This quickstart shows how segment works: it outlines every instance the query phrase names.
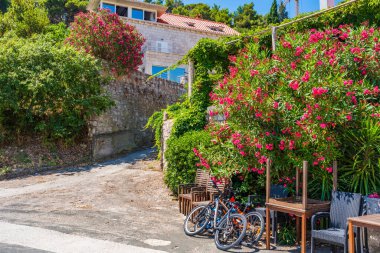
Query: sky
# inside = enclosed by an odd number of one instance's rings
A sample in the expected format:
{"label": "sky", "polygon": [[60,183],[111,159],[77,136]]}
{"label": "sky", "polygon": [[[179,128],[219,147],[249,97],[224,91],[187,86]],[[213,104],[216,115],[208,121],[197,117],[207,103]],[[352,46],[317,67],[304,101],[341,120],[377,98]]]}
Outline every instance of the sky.
{"label": "sky", "polygon": [[[186,4],[195,3],[201,3],[199,2],[205,3],[211,6],[214,4],[220,5],[223,8],[227,8],[231,11],[236,11],[237,7],[246,3],[254,2],[255,10],[260,14],[267,14],[269,11],[273,0],[200,0],[186,0],[182,1]],[[319,9],[319,0],[300,0],[300,9],[301,13],[306,12],[315,11]],[[289,13],[289,17],[294,17],[294,0],[291,0],[290,4],[286,5]],[[335,0],[336,3],[338,3],[342,0]]]}

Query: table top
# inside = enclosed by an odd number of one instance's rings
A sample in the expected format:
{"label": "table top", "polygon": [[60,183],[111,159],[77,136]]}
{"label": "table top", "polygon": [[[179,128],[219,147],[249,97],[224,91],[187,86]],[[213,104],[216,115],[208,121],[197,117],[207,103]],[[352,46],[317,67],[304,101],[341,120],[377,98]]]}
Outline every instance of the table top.
{"label": "table top", "polygon": [[308,199],[306,209],[304,209],[302,202],[300,198],[295,198],[291,197],[289,198],[282,198],[278,199],[270,198],[266,205],[269,209],[292,214],[299,216],[306,214],[307,217],[311,217],[314,213],[324,211],[329,211],[330,207],[330,202],[328,201],[323,201],[311,199]]}
{"label": "table top", "polygon": [[354,226],[358,226],[376,228],[380,228],[380,214],[370,214],[372,215],[367,215],[355,217],[352,217],[348,219]]}

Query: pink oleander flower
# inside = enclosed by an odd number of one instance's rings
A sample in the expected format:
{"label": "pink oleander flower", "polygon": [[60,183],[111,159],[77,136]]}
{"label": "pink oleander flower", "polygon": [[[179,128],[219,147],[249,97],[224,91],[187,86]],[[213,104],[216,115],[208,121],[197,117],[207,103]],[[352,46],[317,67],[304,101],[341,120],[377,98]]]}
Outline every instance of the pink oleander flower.
{"label": "pink oleander flower", "polygon": [[299,86],[299,82],[295,80],[294,79],[291,83],[290,81],[289,87],[294,90],[298,90]]}
{"label": "pink oleander flower", "polygon": [[373,193],[368,195],[368,198],[380,198],[380,195],[376,192]]}
{"label": "pink oleander flower", "polygon": [[291,43],[286,41],[284,41],[282,45],[283,45],[284,48],[288,48],[291,49],[292,47]]}
{"label": "pink oleander flower", "polygon": [[327,128],[327,124],[326,123],[322,123],[321,122],[320,127],[323,129]]}
{"label": "pink oleander flower", "polygon": [[266,149],[269,150],[273,150],[273,144],[266,144]]}
{"label": "pink oleander flower", "polygon": [[250,73],[251,77],[253,77],[259,74],[260,73],[256,70],[251,70]]}
{"label": "pink oleander flower", "polygon": [[304,82],[308,82],[310,78],[310,74],[307,70],[302,78],[303,83]]}
{"label": "pink oleander flower", "polygon": [[312,93],[314,97],[317,97],[322,95],[328,92],[328,89],[320,87],[315,87],[313,88],[312,89]]}

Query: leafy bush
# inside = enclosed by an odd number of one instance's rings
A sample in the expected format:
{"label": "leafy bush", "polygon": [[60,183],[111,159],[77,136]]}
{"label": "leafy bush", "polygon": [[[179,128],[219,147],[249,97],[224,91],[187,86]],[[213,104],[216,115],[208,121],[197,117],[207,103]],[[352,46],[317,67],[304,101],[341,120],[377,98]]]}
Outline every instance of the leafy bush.
{"label": "leafy bush", "polygon": [[197,167],[195,166],[198,160],[193,151],[194,148],[196,148],[200,145],[209,145],[210,141],[210,137],[208,133],[204,131],[193,131],[185,133],[182,137],[176,138],[170,138],[168,142],[168,149],[165,154],[168,164],[168,168],[165,172],[165,182],[171,190],[175,193],[177,193],[178,188],[178,184],[193,183],[195,179],[195,174]]}
{"label": "leafy bush", "polygon": [[110,107],[111,101],[103,92],[101,86],[103,79],[100,74],[100,66],[94,58],[71,47],[54,42],[43,35],[40,35],[30,39],[12,38],[0,38],[0,129],[12,136],[16,134],[26,133],[30,134],[34,132],[41,133],[48,138],[68,138],[80,135],[86,128],[86,121],[92,116],[101,112]]}
{"label": "leafy bush", "polygon": [[[211,168],[213,172],[222,176],[231,176],[237,173],[243,174],[256,173],[263,177],[267,157],[274,161],[273,175],[278,178],[285,176],[294,177],[296,167],[301,168],[303,160],[310,161],[312,178],[317,185],[328,187],[331,180],[331,163],[342,155],[339,139],[341,129],[347,130],[354,127],[365,117],[372,116],[377,123],[380,117],[378,78],[380,69],[379,62],[380,56],[379,29],[364,27],[355,29],[342,25],[339,29],[330,29],[323,31],[312,30],[303,34],[288,34],[279,41],[278,51],[267,59],[265,53],[258,53],[257,44],[250,44],[232,63],[229,75],[219,82],[211,95],[215,105],[220,108],[216,113],[225,114],[226,124],[209,124],[209,130],[215,144],[210,148],[203,148],[201,154],[206,161],[205,166]],[[331,190],[326,188],[324,192]]]}
{"label": "leafy bush", "polygon": [[86,52],[91,54],[100,59],[107,61],[114,72],[119,73],[128,73],[132,70],[136,70],[142,63],[142,59],[143,55],[142,50],[142,46],[145,40],[137,30],[132,26],[123,22],[117,14],[111,14],[106,10],[101,10],[98,12],[80,13],[75,17],[75,21],[71,24],[70,35],[68,39],[68,43],[73,46]]}

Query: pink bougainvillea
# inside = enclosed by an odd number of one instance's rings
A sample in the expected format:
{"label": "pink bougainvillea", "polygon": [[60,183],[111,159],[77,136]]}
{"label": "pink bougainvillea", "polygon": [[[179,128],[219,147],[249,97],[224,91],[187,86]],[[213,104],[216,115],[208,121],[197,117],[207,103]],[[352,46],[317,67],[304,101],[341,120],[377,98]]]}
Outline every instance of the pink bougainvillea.
{"label": "pink bougainvillea", "polygon": [[74,21],[71,25],[70,34],[67,42],[71,45],[81,50],[83,50],[102,60],[106,60],[112,71],[120,74],[129,72],[138,68],[138,66],[142,64],[142,59],[143,55],[142,51],[142,47],[145,41],[141,34],[132,26],[123,22],[117,14],[112,14],[103,9],[96,12],[80,13],[76,16]]}

